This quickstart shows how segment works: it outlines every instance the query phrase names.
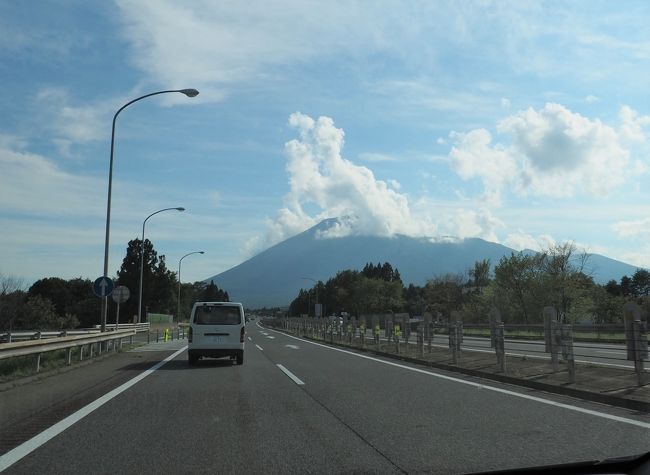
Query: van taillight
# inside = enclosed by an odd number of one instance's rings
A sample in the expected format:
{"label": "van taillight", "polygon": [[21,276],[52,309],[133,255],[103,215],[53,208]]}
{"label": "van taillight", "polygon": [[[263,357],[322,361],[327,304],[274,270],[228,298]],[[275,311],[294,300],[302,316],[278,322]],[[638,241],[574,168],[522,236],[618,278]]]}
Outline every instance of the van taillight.
{"label": "van taillight", "polygon": [[192,342],[193,334],[193,330],[191,326],[189,327],[188,336],[188,342]]}
{"label": "van taillight", "polygon": [[240,334],[240,342],[243,343],[245,338],[245,328],[246,327],[242,326]]}

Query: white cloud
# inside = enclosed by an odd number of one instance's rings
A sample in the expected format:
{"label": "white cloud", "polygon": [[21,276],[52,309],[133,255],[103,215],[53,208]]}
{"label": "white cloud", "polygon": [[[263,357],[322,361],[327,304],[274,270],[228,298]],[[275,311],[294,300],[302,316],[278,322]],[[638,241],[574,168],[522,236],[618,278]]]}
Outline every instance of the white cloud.
{"label": "white cloud", "polygon": [[589,95],[585,97],[585,102],[589,104],[595,103],[599,101],[599,97],[593,95]]}
{"label": "white cloud", "polygon": [[103,197],[97,193],[98,189],[103,190],[106,186],[105,181],[92,177],[79,176],[66,172],[44,157],[31,153],[2,148],[0,154],[0,209],[6,212],[47,216],[58,216],[65,215],[84,216],[101,215]]}
{"label": "white cloud", "polygon": [[494,242],[498,242],[496,231],[504,226],[503,222],[497,218],[486,208],[480,208],[477,210],[459,209],[449,217],[446,225],[444,234],[456,236],[460,238],[477,237]]}
{"label": "white cloud", "polygon": [[545,234],[540,235],[536,237],[518,230],[517,232],[509,233],[506,237],[503,243],[506,246],[519,251],[527,249],[538,251],[554,246],[556,242],[552,236]]}
{"label": "white cloud", "polygon": [[639,238],[650,239],[650,217],[637,220],[621,221],[616,223],[611,227],[618,235],[624,238]]}
{"label": "white cloud", "polygon": [[625,105],[620,108],[619,117],[621,119],[622,123],[620,131],[623,138],[631,141],[640,142],[645,142],[646,138],[646,134],[644,130],[644,127],[650,126],[650,115],[642,116],[639,113],[628,106]]}
{"label": "white cloud", "polygon": [[464,134],[452,133],[450,137],[456,141],[449,155],[451,168],[465,181],[476,177],[482,180],[486,199],[493,204],[498,204],[500,200],[500,191],[515,179],[517,172],[517,164],[511,153],[500,145],[491,146],[492,136],[486,129],[476,129]]}
{"label": "white cloud", "polygon": [[[335,226],[322,233],[323,238],[337,237],[353,234],[391,236],[397,233],[416,236],[433,235],[436,228],[426,216],[414,216],[407,196],[398,192],[400,185],[396,180],[378,181],[370,169],[356,165],[342,157],[344,131],[336,127],[330,117],[320,117],[315,120],[301,113],[293,113],[289,119],[290,126],[297,130],[299,138],[285,143],[290,191],[284,198],[285,205],[269,225],[269,231],[265,239],[256,239],[247,244],[248,250],[270,245],[313,226],[325,218],[346,217]],[[317,212],[310,215],[305,210],[305,206],[316,206]]]}
{"label": "white cloud", "polygon": [[505,109],[509,109],[511,106],[511,102],[509,99],[502,97],[500,100],[501,107]]}
{"label": "white cloud", "polygon": [[539,112],[530,108],[508,117],[497,124],[497,131],[511,139],[511,145],[492,144],[492,138],[489,132],[483,129],[476,129],[464,134],[452,133],[451,137],[457,140],[449,155],[452,167],[464,180],[476,177],[482,178],[486,195],[498,198],[503,191],[511,189],[521,195],[529,194],[560,197],[586,194],[599,197],[606,195],[625,182],[630,173],[626,169],[629,159],[629,151],[621,145],[619,132],[597,120],[591,120],[569,110],[560,104],[548,103]]}

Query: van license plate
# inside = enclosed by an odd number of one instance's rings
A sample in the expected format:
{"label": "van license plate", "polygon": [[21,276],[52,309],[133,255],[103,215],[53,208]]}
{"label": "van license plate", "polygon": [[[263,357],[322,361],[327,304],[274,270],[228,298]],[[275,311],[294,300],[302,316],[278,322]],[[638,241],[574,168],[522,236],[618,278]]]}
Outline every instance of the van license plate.
{"label": "van license plate", "polygon": [[222,337],[220,336],[211,336],[211,341],[214,343],[222,343]]}

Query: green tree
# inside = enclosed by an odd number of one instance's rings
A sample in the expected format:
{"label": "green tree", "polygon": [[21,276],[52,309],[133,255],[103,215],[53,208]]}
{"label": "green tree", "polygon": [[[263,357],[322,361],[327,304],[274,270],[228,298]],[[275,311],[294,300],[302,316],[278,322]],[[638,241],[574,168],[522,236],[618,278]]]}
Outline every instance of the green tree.
{"label": "green tree", "polygon": [[631,285],[632,291],[635,297],[639,297],[646,296],[650,295],[650,271],[643,269],[637,269],[632,277],[631,281]]}
{"label": "green tree", "polygon": [[500,291],[495,301],[505,318],[513,322],[521,320],[525,323],[529,323],[539,312],[544,304],[539,300],[540,286],[541,262],[542,256],[538,254],[529,255],[522,252],[508,256],[503,256],[495,268],[495,283]]}
{"label": "green tree", "polygon": [[[143,321],[146,317],[146,310],[154,312],[172,314],[176,312],[176,303],[177,282],[175,274],[167,269],[164,255],[159,256],[150,240],[145,239],[144,244],[143,289],[142,309]],[[117,276],[117,285],[125,285],[131,292],[131,296],[128,301],[121,305],[120,311],[124,321],[129,320],[138,313],[140,270],[140,251],[142,241],[137,238],[128,242],[126,253]]]}
{"label": "green tree", "polygon": [[476,261],[473,268],[469,272],[471,280],[471,285],[480,289],[484,288],[489,284],[490,280],[490,269],[491,267],[489,258],[484,260]]}
{"label": "green tree", "polygon": [[428,281],[424,288],[424,294],[427,308],[434,316],[441,317],[447,320],[451,318],[451,311],[460,310],[463,302],[463,294],[464,278],[458,274],[448,274],[441,277],[437,277]]}

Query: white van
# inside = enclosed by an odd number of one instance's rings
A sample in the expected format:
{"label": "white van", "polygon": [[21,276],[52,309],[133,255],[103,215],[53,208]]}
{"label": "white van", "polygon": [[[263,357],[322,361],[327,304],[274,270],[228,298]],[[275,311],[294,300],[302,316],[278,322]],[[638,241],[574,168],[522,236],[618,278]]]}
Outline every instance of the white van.
{"label": "white van", "polygon": [[225,302],[195,302],[190,317],[188,340],[188,363],[193,366],[201,357],[211,357],[216,358],[228,356],[232,359],[236,359],[238,365],[243,364],[245,335],[245,323],[243,307],[241,303]]}

